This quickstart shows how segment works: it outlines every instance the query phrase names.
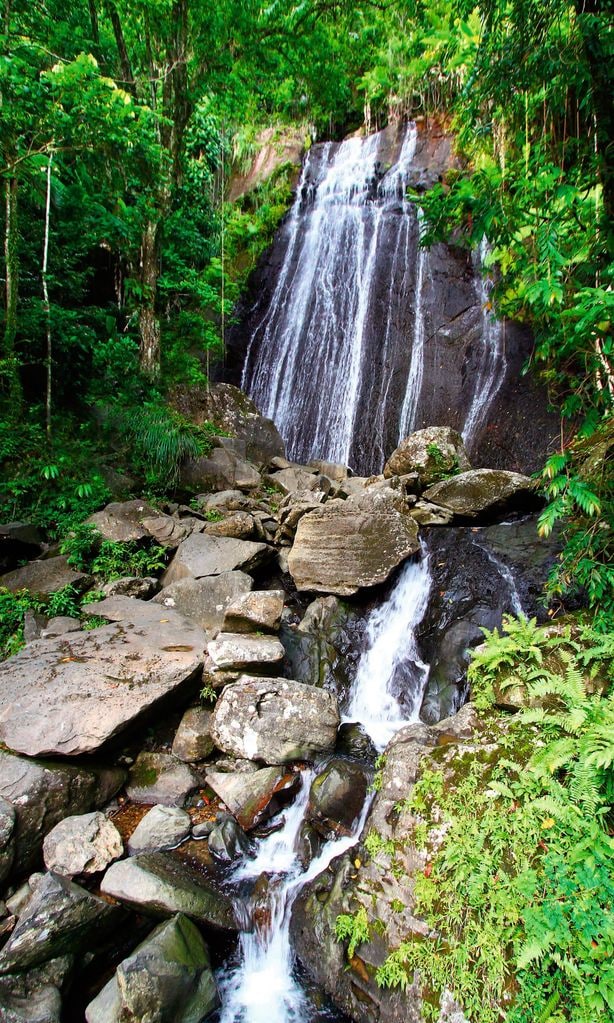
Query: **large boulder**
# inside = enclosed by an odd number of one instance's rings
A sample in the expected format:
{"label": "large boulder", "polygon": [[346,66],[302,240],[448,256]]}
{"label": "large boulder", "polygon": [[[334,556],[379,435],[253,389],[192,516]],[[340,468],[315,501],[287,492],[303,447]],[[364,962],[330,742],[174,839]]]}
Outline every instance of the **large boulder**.
{"label": "large boulder", "polygon": [[511,471],[490,469],[474,469],[435,484],[426,490],[424,496],[427,501],[451,510],[460,518],[474,519],[486,512],[490,515],[519,510],[532,511],[539,503],[536,493],[536,482],[528,477]]}
{"label": "large boulder", "polygon": [[212,734],[217,746],[223,751],[240,758],[259,761],[273,765],[302,759],[311,760],[334,747],[339,720],[337,701],[329,692],[284,679],[262,679],[243,675],[239,681],[225,688],[215,707],[212,726]]}
{"label": "large boulder", "polygon": [[251,577],[242,571],[226,571],[219,575],[196,579],[191,577],[181,578],[165,587],[154,598],[154,602],[162,605],[167,608],[173,608],[205,630],[215,632],[222,628],[227,608],[239,597],[248,593],[254,585]]}
{"label": "large boulder", "polygon": [[67,953],[90,951],[114,928],[122,922],[123,914],[120,908],[92,895],[66,878],[48,872],[38,884],[8,941],[0,953],[0,974],[21,971]]}
{"label": "large boulder", "polygon": [[62,1004],[60,991],[53,985],[48,984],[24,996],[10,993],[0,989],[0,1018],[3,1023],[60,1023]]}
{"label": "large boulder", "polygon": [[201,779],[188,765],[165,753],[144,751],[140,753],[130,771],[126,791],[132,801],[145,804],[159,804],[167,806],[183,806],[189,793],[201,784]]}
{"label": "large boulder", "polygon": [[228,383],[219,383],[204,389],[191,388],[175,397],[175,403],[183,413],[199,424],[206,422],[213,422],[220,431],[245,442],[245,457],[256,465],[266,465],[275,457],[285,455],[283,441],[274,423],[262,415],[253,401],[238,388]]}
{"label": "large boulder", "polygon": [[0,572],[7,572],[27,560],[37,557],[43,549],[43,538],[37,527],[25,522],[11,522],[0,525]]}
{"label": "large boulder", "polygon": [[277,632],[279,628],[284,605],[284,592],[280,590],[263,590],[243,594],[233,599],[227,606],[224,618],[224,631],[236,633],[258,631],[267,632]]}
{"label": "large boulder", "polygon": [[180,545],[161,581],[164,587],[187,577],[198,579],[208,576],[216,576],[223,573],[241,570],[248,573],[254,571],[272,558],[274,550],[266,544],[204,534],[193,534]]}
{"label": "large boulder", "polygon": [[413,520],[383,492],[379,494],[366,494],[344,500],[333,500],[305,515],[299,521],[294,544],[288,559],[289,570],[299,591],[312,591],[351,596],[362,589],[385,582],[399,565],[419,549],[418,528]]}
{"label": "large boulder", "polygon": [[212,711],[202,706],[195,706],[187,709],[184,714],[173,740],[172,751],[173,756],[186,763],[197,763],[207,758],[213,752],[214,746],[211,731]]}
{"label": "large boulder", "polygon": [[181,912],[200,922],[225,931],[238,931],[241,925],[238,912],[231,897],[214,884],[211,878],[180,860],[173,853],[157,852],[144,854],[114,863],[107,871],[101,884],[101,892],[112,897],[146,915],[162,918]]}
{"label": "large boulder", "polygon": [[189,491],[221,491],[235,488],[241,491],[250,491],[258,489],[261,484],[261,477],[256,467],[225,447],[215,447],[208,457],[202,456],[186,461],[181,469],[181,486]]}
{"label": "large boulder", "polygon": [[32,756],[47,754],[74,756],[95,751],[161,701],[193,690],[197,686],[196,675],[204,660],[205,633],[178,614],[154,605],[124,597],[113,597],[89,608],[98,608],[106,615],[112,602],[119,602],[120,608],[136,606],[137,617],[86,632],[67,635],[54,640],[36,640],[0,667],[0,740],[13,750]]}
{"label": "large boulder", "polygon": [[143,499],[137,499],[124,502],[113,502],[109,504],[102,510],[91,515],[86,521],[93,526],[101,534],[104,539],[116,542],[137,541],[150,537],[150,532],[143,523],[144,519],[159,515],[156,509]]}
{"label": "large boulder", "polygon": [[72,568],[68,563],[66,556],[60,556],[31,562],[23,567],[0,576],[0,587],[15,592],[22,590],[27,590],[33,594],[44,598],[68,586],[72,586],[81,593],[91,584],[91,577]]}
{"label": "large boulder", "polygon": [[338,758],[329,762],[312,783],[310,790],[307,818],[321,835],[327,839],[351,834],[361,814],[372,775],[361,765],[351,760]]}
{"label": "large boulder", "polygon": [[280,803],[279,794],[295,792],[299,776],[279,767],[266,767],[252,773],[211,771],[207,773],[207,783],[220,798],[236,818],[243,829],[248,830],[256,825],[264,818],[271,815],[279,809]]}
{"label": "large boulder", "polygon": [[61,821],[46,835],[43,845],[43,857],[47,869],[63,876],[70,877],[82,874],[92,874],[105,870],[108,865],[123,854],[123,845],[121,837],[115,825],[99,810],[88,814],[67,817]]}
{"label": "large boulder", "polygon": [[426,487],[434,483],[445,475],[469,470],[471,466],[461,435],[449,427],[429,427],[412,434],[403,440],[389,458],[384,468],[384,476],[388,478],[417,473],[421,486]]}
{"label": "large boulder", "polygon": [[6,751],[0,751],[0,795],[12,806],[16,816],[16,825],[13,839],[15,850],[14,872],[26,873],[39,864],[44,836],[65,817],[88,812],[106,804],[122,785],[125,778],[125,771],[118,769],[104,769],[40,762],[16,756]]}
{"label": "large boulder", "polygon": [[203,521],[192,516],[179,517],[175,515],[163,514],[159,513],[153,516],[144,518],[142,523],[144,527],[157,543],[170,550],[174,549],[193,532],[202,531],[204,525]]}
{"label": "large boulder", "polygon": [[178,914],[167,922],[160,924],[134,952],[119,965],[114,976],[87,1007],[85,1015],[88,1023],[123,1023],[127,1020],[158,1021],[171,1020],[175,1023],[197,1023],[219,1006],[219,999],[207,947],[195,925],[184,914]]}
{"label": "large boulder", "polygon": [[284,649],[277,637],[268,635],[264,636],[253,635],[242,633],[220,633],[216,639],[208,644],[208,653],[216,669],[225,670],[250,671],[262,671],[265,675],[274,671],[284,659]]}

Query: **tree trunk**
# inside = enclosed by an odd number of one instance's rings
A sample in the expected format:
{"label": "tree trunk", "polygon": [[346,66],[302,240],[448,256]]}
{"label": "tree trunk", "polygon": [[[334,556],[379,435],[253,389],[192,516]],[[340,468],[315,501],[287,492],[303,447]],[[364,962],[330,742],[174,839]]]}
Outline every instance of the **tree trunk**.
{"label": "tree trunk", "polygon": [[96,48],[100,49],[100,40],[98,16],[95,0],[88,0],[90,18],[91,26],[92,40]]}
{"label": "tree trunk", "polygon": [[137,91],[121,22],[119,15],[115,6],[114,0],[107,0],[107,7],[113,30],[119,57],[121,72],[123,81],[122,82],[126,90],[130,92],[135,99],[137,98]]}
{"label": "tree trunk", "polygon": [[143,373],[154,380],[159,375],[161,349],[160,324],[155,310],[158,277],[160,221],[148,221],[142,236],[140,268],[140,282],[142,290],[141,305],[139,315],[140,345],[140,367]]}
{"label": "tree trunk", "polygon": [[21,403],[21,387],[15,353],[15,342],[17,326],[18,278],[18,254],[17,250],[18,232],[18,180],[16,176],[5,178],[5,224],[4,245],[5,267],[5,325],[2,354],[6,367],[6,376],[8,380],[8,393],[13,411],[17,411]]}
{"label": "tree trunk", "polygon": [[46,329],[46,399],[45,403],[46,411],[46,430],[48,441],[51,437],[52,384],[52,357],[53,353],[51,323],[51,312],[48,289],[48,262],[50,227],[51,183],[51,177],[53,153],[50,153],[48,159],[46,181],[45,225],[42,268],[42,284]]}

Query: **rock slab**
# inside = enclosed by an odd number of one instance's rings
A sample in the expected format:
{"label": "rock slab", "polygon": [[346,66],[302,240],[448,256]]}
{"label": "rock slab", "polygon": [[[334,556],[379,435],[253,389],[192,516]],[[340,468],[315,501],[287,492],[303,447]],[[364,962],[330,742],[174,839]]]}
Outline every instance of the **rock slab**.
{"label": "rock slab", "polygon": [[266,544],[209,535],[200,533],[192,535],[181,543],[171,563],[161,579],[164,587],[188,577],[198,579],[208,576],[217,576],[223,573],[241,570],[248,573],[258,568],[273,556],[274,550]]}
{"label": "rock slab", "polygon": [[43,857],[47,869],[66,877],[71,877],[82,874],[92,874],[103,870],[123,853],[123,845],[120,834],[114,824],[99,810],[88,814],[68,817],[61,821],[46,835],[43,845]]}

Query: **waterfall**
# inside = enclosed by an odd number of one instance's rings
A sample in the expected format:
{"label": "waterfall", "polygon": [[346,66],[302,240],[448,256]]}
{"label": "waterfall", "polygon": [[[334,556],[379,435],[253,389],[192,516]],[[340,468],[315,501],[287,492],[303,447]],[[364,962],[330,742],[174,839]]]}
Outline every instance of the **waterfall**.
{"label": "waterfall", "polygon": [[388,394],[394,374],[407,375],[409,356],[407,340],[415,277],[418,224],[415,206],[404,198],[417,144],[417,126],[408,125],[392,167],[384,169],[381,133],[364,138],[351,138],[342,143],[313,147],[306,158],[293,207],[284,229],[288,243],[271,302],[251,335],[241,384],[264,413],[277,423],[291,457],[304,462],[315,456],[351,464],[360,469],[381,464],[385,456]]}
{"label": "waterfall", "polygon": [[491,305],[492,279],[483,272],[486,259],[490,251],[487,239],[483,236],[479,250],[477,288],[482,314],[483,327],[481,356],[472,398],[462,433],[463,440],[469,449],[484,425],[490,408],[502,385],[506,372],[505,337],[504,324],[493,316]]}
{"label": "waterfall", "polygon": [[[424,365],[425,320],[423,299],[424,295],[424,289],[425,269],[428,257],[428,248],[419,248],[416,262],[414,323],[413,340],[411,351],[411,358],[406,388],[401,411],[398,442],[409,435],[414,429],[422,386]],[[423,212],[418,208],[419,237],[423,235]]]}
{"label": "waterfall", "polygon": [[428,559],[424,551],[421,560],[408,562],[404,567],[388,599],[371,613],[367,623],[367,648],[360,659],[345,720],[361,723],[377,747],[382,750],[398,729],[411,721],[417,721],[424,687],[430,667],[421,660],[417,647],[416,630],[426,611],[431,584]]}
{"label": "waterfall", "polygon": [[315,776],[315,771],[304,771],[301,790],[294,804],[285,814],[284,828],[259,842],[256,858],[241,865],[235,873],[234,881],[256,880],[264,871],[271,876],[268,903],[269,912],[264,914],[264,922],[255,921],[253,931],[241,934],[239,963],[219,971],[218,983],[222,1004],[219,1023],[305,1023],[313,1016],[307,995],[295,976],[293,956],[289,933],[292,907],[302,888],[326,869],[334,858],[345,852],[355,844],[362,831],[370,803],[367,799],[351,835],[329,841],[306,869],[301,866],[295,850],[308,802],[311,782]]}

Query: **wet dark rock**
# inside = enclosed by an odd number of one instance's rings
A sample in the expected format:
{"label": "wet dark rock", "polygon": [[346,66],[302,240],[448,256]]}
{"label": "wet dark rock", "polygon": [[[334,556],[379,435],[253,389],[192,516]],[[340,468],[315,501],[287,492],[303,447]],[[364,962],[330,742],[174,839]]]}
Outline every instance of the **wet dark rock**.
{"label": "wet dark rock", "polygon": [[37,886],[7,943],[0,953],[0,974],[6,974],[15,971],[22,971],[56,957],[68,953],[88,951],[102,940],[108,932],[121,923],[123,914],[120,908],[96,897],[64,877],[49,873]]}
{"label": "wet dark rock", "polygon": [[114,863],[107,871],[101,884],[102,893],[110,896],[146,915],[161,918],[169,917],[180,911],[195,920],[225,931],[237,931],[242,926],[232,899],[215,885],[211,878],[180,860],[174,854],[166,852],[144,854]]}
{"label": "wet dark rock", "polygon": [[150,533],[143,523],[143,519],[155,517],[159,514],[154,507],[144,500],[139,499],[123,502],[113,502],[109,504],[102,510],[91,515],[87,521],[101,534],[104,539],[116,542],[139,541],[150,537]]}
{"label": "wet dark rock", "polygon": [[378,752],[370,737],[361,724],[353,723],[343,723],[339,730],[335,752],[341,756],[348,756],[368,764],[372,765],[377,757]]}
{"label": "wet dark rock", "polygon": [[95,751],[160,701],[195,687],[195,677],[204,660],[205,633],[175,612],[166,611],[159,606],[125,597],[114,597],[88,606],[88,613],[100,613],[109,618],[116,611],[120,623],[49,640],[35,641],[0,666],[0,738],[9,748],[29,755],[58,754],[73,756]]}
{"label": "wet dark rock", "polygon": [[536,482],[528,477],[514,472],[490,469],[474,469],[435,484],[426,490],[424,496],[427,501],[451,510],[460,518],[476,518],[486,513],[493,515],[517,510],[532,511],[540,502],[536,494]]}
{"label": "wet dark rock", "polygon": [[326,839],[350,834],[362,811],[372,773],[354,761],[339,758],[331,760],[312,782],[307,813],[308,819],[315,829]]}
{"label": "wet dark rock", "polygon": [[65,877],[72,877],[83,874],[93,874],[104,870],[114,860],[123,855],[123,845],[121,837],[115,826],[100,810],[87,814],[68,817],[58,823],[45,837],[43,845],[43,857],[47,869]]}
{"label": "wet dark rock", "polygon": [[172,748],[173,756],[186,763],[197,763],[205,759],[213,752],[214,744],[211,735],[211,726],[212,712],[201,705],[189,708],[185,711],[174,738]]}
{"label": "wet dark rock", "polygon": [[267,767],[252,773],[208,771],[206,778],[208,784],[231,812],[244,830],[249,830],[278,811],[283,803],[288,801],[296,791],[300,781],[300,775],[288,773],[285,769],[277,767]]}
{"label": "wet dark rock", "polygon": [[24,874],[39,864],[44,836],[65,817],[86,812],[105,805],[123,784],[125,772],[119,769],[101,769],[43,762],[23,758],[0,750],[0,794],[15,809],[16,823],[14,836],[15,852],[14,870]]}
{"label": "wet dark rock", "polygon": [[208,1015],[220,1004],[207,947],[195,925],[183,914],[178,914],[170,920],[158,926],[117,969],[115,975],[86,1009],[86,1023],[123,1023],[127,1020],[142,1021],[160,1021],[171,1020],[175,1023],[194,1023]]}
{"label": "wet dark rock", "polygon": [[90,584],[92,580],[90,576],[74,569],[68,565],[67,557],[62,555],[42,560],[33,561],[21,568],[0,576],[0,587],[15,592],[25,589],[37,596],[46,597],[68,586],[72,586],[79,592],[83,592]]}
{"label": "wet dark rock", "polygon": [[416,473],[421,487],[427,487],[447,474],[466,471],[471,467],[462,438],[459,433],[449,427],[437,427],[433,426],[416,432],[403,440],[389,458],[384,468],[384,474],[386,478]]}
{"label": "wet dark rock", "polygon": [[261,679],[243,675],[240,680],[224,689],[214,710],[212,734],[217,746],[222,750],[233,755],[270,764],[279,764],[303,759],[309,760],[333,748],[339,723],[339,713],[335,697],[328,692],[285,679]]}
{"label": "wet dark rock", "polygon": [[191,821],[189,814],[181,808],[164,805],[156,805],[143,817],[131,835],[128,842],[128,851],[132,855],[174,848],[190,833]]}
{"label": "wet dark rock", "polygon": [[252,844],[242,828],[232,816],[225,814],[219,814],[214,826],[209,835],[208,842],[209,851],[218,861],[227,863],[248,855],[252,852]]}
{"label": "wet dark rock", "polygon": [[331,501],[302,517],[298,525],[295,541],[288,559],[290,572],[299,591],[312,591],[351,596],[362,589],[383,583],[401,563],[419,549],[416,523],[386,500],[377,500],[375,496],[366,493],[362,497]]}
{"label": "wet dark rock", "polygon": [[340,701],[347,696],[362,646],[363,616],[359,609],[333,596],[317,598],[310,603],[301,622],[297,625],[283,625],[280,636],[285,647],[290,676],[301,682],[332,689]]}
{"label": "wet dark rock", "polygon": [[238,569],[249,573],[260,567],[273,557],[274,550],[265,544],[222,537],[215,537],[204,534],[194,534],[180,545],[170,565],[161,580],[164,587],[187,577],[198,579],[207,576],[215,576]]}
{"label": "wet dark rock", "polygon": [[253,585],[251,577],[242,571],[227,571],[219,575],[195,579],[191,577],[181,579],[167,586],[156,595],[154,602],[168,608],[173,608],[208,632],[217,632],[222,628],[226,609],[235,598],[250,591]]}
{"label": "wet dark rock", "polygon": [[22,561],[36,558],[43,550],[43,538],[38,528],[30,524],[22,522],[12,522],[10,523],[0,524],[0,572],[6,572],[17,567]]}
{"label": "wet dark rock", "polygon": [[126,791],[128,796],[132,801],[140,803],[182,807],[187,799],[188,794],[201,784],[201,777],[189,765],[178,760],[173,755],[153,752],[141,752],[130,770]]}
{"label": "wet dark rock", "polygon": [[309,820],[304,820],[300,827],[296,845],[296,854],[303,868],[306,869],[310,863],[319,856],[327,841]]}

